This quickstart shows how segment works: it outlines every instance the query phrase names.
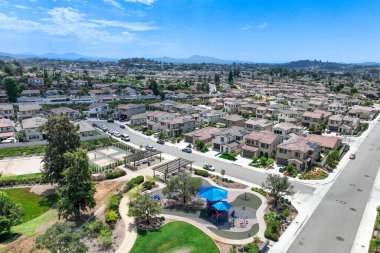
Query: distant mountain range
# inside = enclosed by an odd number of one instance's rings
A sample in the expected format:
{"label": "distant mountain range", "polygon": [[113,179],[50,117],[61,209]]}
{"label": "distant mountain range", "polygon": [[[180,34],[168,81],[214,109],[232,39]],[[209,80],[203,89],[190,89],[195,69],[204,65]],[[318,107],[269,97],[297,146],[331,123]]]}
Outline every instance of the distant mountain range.
{"label": "distant mountain range", "polygon": [[39,55],[34,54],[30,53],[19,54],[15,54],[0,52],[0,60],[25,59],[49,59],[64,60],[68,60],[89,61],[117,61],[118,59],[109,58],[95,57],[84,56],[76,53],[70,53],[60,54],[50,53]]}
{"label": "distant mountain range", "polygon": [[[50,53],[39,55],[34,54],[30,53],[16,54],[0,52],[0,60],[8,61],[15,59],[29,59],[33,58],[42,59],[70,60],[83,61],[100,61],[104,62],[109,61],[117,61],[120,59],[112,58],[97,57],[85,56],[80,54],[74,53],[68,53],[62,54]],[[170,57],[150,58],[152,60],[159,61],[164,63],[185,64],[199,64],[203,63],[214,64],[222,64],[243,63],[247,63],[256,64],[252,61],[226,60],[208,56],[194,55],[187,58],[174,58]],[[335,67],[344,65],[375,66],[380,66],[380,62],[347,63],[324,62],[320,61],[301,60],[284,63],[266,63],[272,65],[281,65],[285,67],[304,68],[304,67],[329,66],[327,67],[335,66]]]}
{"label": "distant mountain range", "polygon": [[212,64],[232,64],[233,62],[237,62],[241,63],[244,61],[241,61],[225,60],[213,57],[203,56],[198,55],[194,55],[187,58],[176,58],[166,57],[156,58],[152,60],[160,61],[166,63],[173,63],[192,64],[209,63]]}

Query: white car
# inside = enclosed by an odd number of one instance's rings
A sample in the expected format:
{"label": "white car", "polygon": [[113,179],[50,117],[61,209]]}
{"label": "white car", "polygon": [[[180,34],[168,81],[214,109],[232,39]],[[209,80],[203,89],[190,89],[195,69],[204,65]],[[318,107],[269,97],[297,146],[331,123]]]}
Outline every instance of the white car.
{"label": "white car", "polygon": [[215,170],[214,166],[209,164],[205,164],[203,167],[204,169],[210,171],[214,172]]}
{"label": "white car", "polygon": [[145,148],[146,150],[151,151],[155,151],[156,150],[155,147],[154,147],[150,145],[146,145]]}

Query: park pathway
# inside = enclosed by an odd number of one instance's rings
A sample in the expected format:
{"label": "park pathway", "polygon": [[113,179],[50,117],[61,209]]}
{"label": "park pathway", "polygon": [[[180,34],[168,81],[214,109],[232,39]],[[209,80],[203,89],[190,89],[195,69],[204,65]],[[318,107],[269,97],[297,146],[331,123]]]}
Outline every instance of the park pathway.
{"label": "park pathway", "polygon": [[117,253],[125,253],[130,252],[137,238],[137,232],[131,225],[133,224],[134,220],[133,218],[128,216],[128,197],[124,196],[121,201],[119,206],[119,210],[121,217],[125,224],[125,233],[124,238],[122,243],[116,252]]}

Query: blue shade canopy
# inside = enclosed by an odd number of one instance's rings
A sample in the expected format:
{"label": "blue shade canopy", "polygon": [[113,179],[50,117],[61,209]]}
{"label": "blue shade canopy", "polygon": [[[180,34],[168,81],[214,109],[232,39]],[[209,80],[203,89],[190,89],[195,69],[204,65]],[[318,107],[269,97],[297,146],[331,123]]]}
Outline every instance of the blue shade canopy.
{"label": "blue shade canopy", "polygon": [[201,189],[199,193],[199,196],[206,199],[210,201],[216,201],[224,199],[228,198],[227,197],[228,191],[214,186],[210,187],[206,187]]}
{"label": "blue shade canopy", "polygon": [[222,202],[218,202],[212,205],[216,210],[221,211],[226,211],[230,209],[231,208],[231,204],[227,203],[229,202],[223,201]]}

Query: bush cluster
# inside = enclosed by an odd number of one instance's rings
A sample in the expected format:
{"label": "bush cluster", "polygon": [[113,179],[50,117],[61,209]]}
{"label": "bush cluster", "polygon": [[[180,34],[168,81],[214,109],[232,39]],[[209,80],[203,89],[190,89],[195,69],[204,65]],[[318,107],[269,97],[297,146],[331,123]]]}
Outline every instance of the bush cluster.
{"label": "bush cluster", "polygon": [[143,188],[147,190],[151,190],[155,185],[155,182],[151,181],[145,181],[142,186],[143,186]]}
{"label": "bush cluster", "polygon": [[143,183],[144,181],[144,177],[142,176],[138,176],[134,178],[133,178],[129,181],[128,181],[124,187],[123,191],[126,192],[130,191],[130,190],[139,185]]}
{"label": "bush cluster", "polygon": [[272,220],[267,222],[267,228],[266,228],[264,236],[268,239],[275,241],[278,241],[280,234],[281,222],[277,220]]}
{"label": "bush cluster", "polygon": [[126,172],[122,169],[115,169],[117,170],[107,171],[105,173],[106,179],[112,179],[124,176],[125,174],[126,176]]}
{"label": "bush cluster", "polygon": [[208,177],[209,175],[209,173],[207,171],[199,169],[195,169],[194,171],[195,175],[198,175],[204,177]]}
{"label": "bush cluster", "polygon": [[251,188],[251,190],[260,194],[264,196],[265,197],[267,197],[268,194],[264,189],[256,187],[252,187],[254,188]]}

